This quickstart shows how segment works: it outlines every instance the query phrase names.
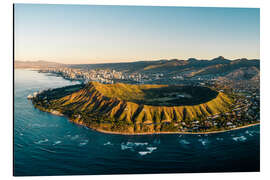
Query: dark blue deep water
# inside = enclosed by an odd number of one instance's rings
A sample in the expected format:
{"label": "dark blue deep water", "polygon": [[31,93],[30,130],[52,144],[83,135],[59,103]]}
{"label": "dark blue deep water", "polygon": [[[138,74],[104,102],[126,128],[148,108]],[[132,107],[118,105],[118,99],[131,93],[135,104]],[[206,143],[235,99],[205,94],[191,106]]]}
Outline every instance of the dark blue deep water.
{"label": "dark blue deep water", "polygon": [[223,133],[207,135],[151,135],[135,136],[113,135],[105,134],[93,131],[89,129],[69,122],[66,118],[52,115],[48,113],[42,112],[32,106],[31,102],[26,99],[27,95],[41,89],[60,87],[77,83],[65,80],[60,77],[51,76],[28,70],[15,70],[14,125],[14,175],[18,176],[63,175],[108,174],[151,173],[176,173],[199,172],[226,172],[249,171],[259,171],[260,167],[260,137],[259,126],[251,127],[234,131]]}

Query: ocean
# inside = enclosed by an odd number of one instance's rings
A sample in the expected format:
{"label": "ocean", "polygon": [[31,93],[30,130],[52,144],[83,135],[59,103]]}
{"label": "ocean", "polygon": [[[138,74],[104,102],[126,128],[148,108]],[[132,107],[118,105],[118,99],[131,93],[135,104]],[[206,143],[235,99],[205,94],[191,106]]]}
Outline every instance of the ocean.
{"label": "ocean", "polygon": [[27,100],[27,96],[38,90],[60,87],[79,83],[80,82],[66,80],[61,77],[56,76],[31,70],[20,69],[15,69],[14,82],[14,176],[21,176],[81,175],[112,174],[131,174],[154,173],[184,173],[219,172],[237,172],[260,171],[260,125],[222,133],[201,135],[181,135],[177,134],[143,135],[114,135],[97,132],[85,127],[69,122],[67,118],[46,113],[34,108],[31,101]]}

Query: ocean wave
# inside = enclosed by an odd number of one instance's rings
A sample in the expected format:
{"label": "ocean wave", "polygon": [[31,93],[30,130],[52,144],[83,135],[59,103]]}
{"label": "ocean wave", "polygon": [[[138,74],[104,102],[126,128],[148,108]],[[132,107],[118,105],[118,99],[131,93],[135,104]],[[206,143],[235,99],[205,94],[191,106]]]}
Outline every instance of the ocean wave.
{"label": "ocean wave", "polygon": [[43,139],[45,140],[40,140],[36,142],[33,143],[37,144],[40,144],[46,142],[48,142],[48,139]]}
{"label": "ocean wave", "polygon": [[135,151],[137,149],[142,149],[143,147],[148,145],[150,143],[146,142],[128,142],[124,143],[125,142],[121,143],[121,148],[122,150],[126,150],[129,149],[131,151]]}
{"label": "ocean wave", "polygon": [[197,141],[201,142],[201,143],[203,146],[208,145],[206,144],[210,142],[206,139],[200,139]]}
{"label": "ocean wave", "polygon": [[187,145],[188,144],[190,144],[190,142],[186,140],[183,139],[179,141],[179,143]]}
{"label": "ocean wave", "polygon": [[139,151],[141,152],[137,152],[142,156],[147,155],[147,154],[151,154],[153,152],[149,151]]}
{"label": "ocean wave", "polygon": [[52,144],[55,145],[60,144],[62,141],[56,141]]}
{"label": "ocean wave", "polygon": [[[144,146],[148,145],[148,142],[127,142],[126,141],[126,145],[131,147],[136,146]],[[125,143],[121,143],[124,144],[125,144]]]}
{"label": "ocean wave", "polygon": [[84,140],[83,142],[79,143],[79,146],[83,146],[87,144],[88,142],[88,140]]}
{"label": "ocean wave", "polygon": [[241,136],[232,138],[234,141],[239,141],[243,142],[247,140],[248,139],[244,136]]}
{"label": "ocean wave", "polygon": [[158,148],[156,147],[149,147],[145,148],[147,149],[151,152],[152,152]]}
{"label": "ocean wave", "polygon": [[40,147],[39,149],[43,151],[45,151],[51,153],[56,153],[56,151],[48,150],[50,149],[42,148]]}
{"label": "ocean wave", "polygon": [[21,148],[23,147],[23,145],[16,143],[18,144],[14,144],[17,146]]}
{"label": "ocean wave", "polygon": [[133,149],[131,148],[133,147],[123,144],[121,144],[121,150]]}
{"label": "ocean wave", "polygon": [[141,146],[148,145],[148,143],[146,142],[142,143],[138,142],[133,143],[137,146]]}
{"label": "ocean wave", "polygon": [[79,138],[79,135],[74,135],[76,136],[71,137],[71,140],[75,140]]}
{"label": "ocean wave", "polygon": [[244,132],[250,136],[254,136],[253,133],[253,131],[249,131],[247,130]]}
{"label": "ocean wave", "polygon": [[216,140],[221,141],[225,139],[223,138],[218,138],[220,137],[216,138]]}
{"label": "ocean wave", "polygon": [[110,145],[114,145],[109,141],[103,144],[105,146]]}

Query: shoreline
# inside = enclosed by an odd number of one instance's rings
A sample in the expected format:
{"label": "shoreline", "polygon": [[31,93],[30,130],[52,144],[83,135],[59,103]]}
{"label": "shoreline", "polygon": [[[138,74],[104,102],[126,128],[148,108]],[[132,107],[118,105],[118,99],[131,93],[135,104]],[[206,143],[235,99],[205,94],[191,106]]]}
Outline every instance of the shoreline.
{"label": "shoreline", "polygon": [[[160,132],[148,133],[149,132],[142,133],[122,133],[118,132],[108,131],[97,129],[92,128],[87,126],[83,124],[78,124],[81,125],[85,126],[93,130],[101,133],[110,134],[123,135],[127,136],[140,135],[151,135],[168,134],[178,134],[183,135],[181,134],[192,135],[196,135],[213,134],[224,133],[226,132],[233,131],[250,127],[258,125],[260,125],[260,122],[256,123],[255,123],[243,126],[238,127],[231,129],[218,131],[200,132]],[[77,125],[78,123],[73,122]]]}
{"label": "shoreline", "polygon": [[78,123],[59,112],[53,111],[55,112],[44,111],[57,116],[62,116],[66,118],[71,122],[78,125],[84,126],[91,129],[91,130],[96,131],[102,133],[108,134],[123,135],[128,136],[132,136],[137,135],[135,136],[144,135],[151,135],[168,134],[177,134],[196,135],[213,134],[223,133],[231,131],[233,131],[250,127],[258,125],[260,125],[260,122],[258,122],[242,126],[231,129],[225,130],[216,131],[202,132],[164,132],[157,132],[151,133],[147,132],[135,133],[124,133],[111,131],[101,130],[103,129],[94,128],[90,127],[83,123]]}

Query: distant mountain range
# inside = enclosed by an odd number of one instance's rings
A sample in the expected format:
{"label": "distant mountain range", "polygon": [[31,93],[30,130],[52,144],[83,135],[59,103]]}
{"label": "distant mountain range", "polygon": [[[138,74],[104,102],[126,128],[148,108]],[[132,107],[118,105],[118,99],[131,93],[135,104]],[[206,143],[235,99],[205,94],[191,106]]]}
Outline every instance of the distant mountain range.
{"label": "distant mountain range", "polygon": [[208,76],[208,75],[227,79],[236,80],[259,80],[260,64],[260,59],[249,59],[249,60],[245,58],[232,60],[227,59],[222,56],[209,60],[199,60],[194,58],[190,58],[187,60],[182,60],[176,59],[166,60],[144,61],[140,61],[123,63],[89,64],[75,64],[69,65],[52,62],[42,61],[15,61],[15,68],[30,68],[53,67],[57,67],[64,66],[72,68],[89,69],[112,69],[125,72],[132,73],[153,73],[176,74],[181,74],[186,77],[192,78],[193,77]]}
{"label": "distant mountain range", "polygon": [[52,67],[67,66],[64,64],[53,62],[51,62],[39,60],[40,61],[15,61],[14,64],[14,68],[37,68]]}
{"label": "distant mountain range", "polygon": [[70,65],[70,67],[75,68],[98,69],[114,69],[118,71],[123,71],[131,73],[135,72],[142,73],[156,73],[173,74],[177,74],[182,73],[186,77],[197,77],[201,76],[210,75],[235,80],[250,80],[258,79],[259,75],[260,67],[260,60],[256,59],[251,59],[249,60],[245,58],[233,60],[226,59],[220,56],[211,60],[199,60],[194,58],[190,58],[187,60],[180,60],[176,59],[168,60],[144,61],[131,62],[127,63],[119,63],[97,64],[90,64]]}

